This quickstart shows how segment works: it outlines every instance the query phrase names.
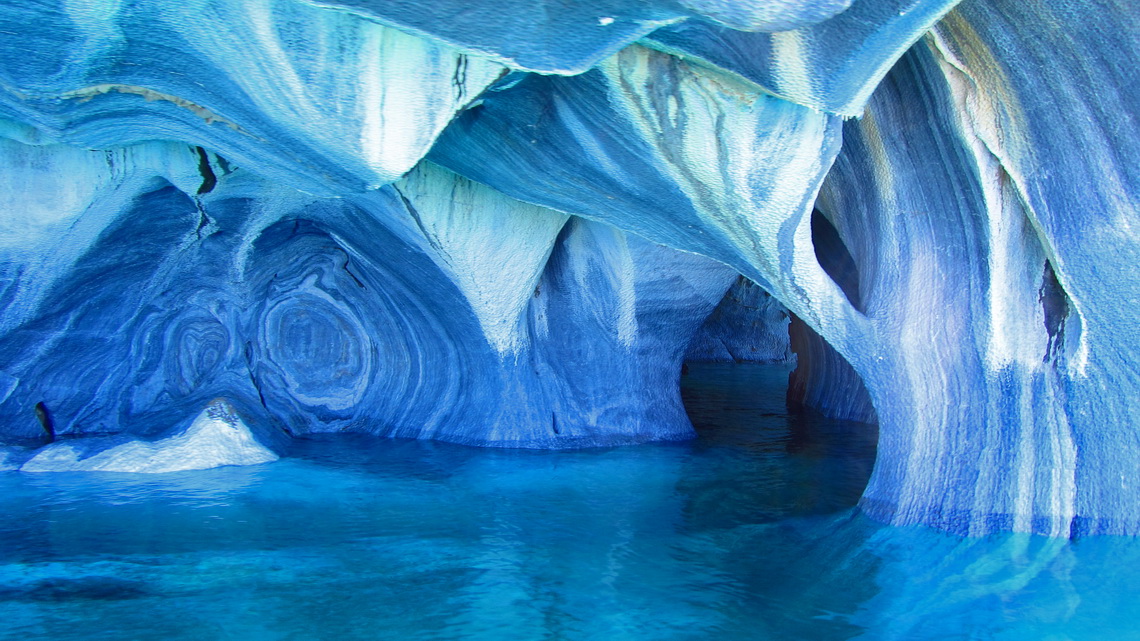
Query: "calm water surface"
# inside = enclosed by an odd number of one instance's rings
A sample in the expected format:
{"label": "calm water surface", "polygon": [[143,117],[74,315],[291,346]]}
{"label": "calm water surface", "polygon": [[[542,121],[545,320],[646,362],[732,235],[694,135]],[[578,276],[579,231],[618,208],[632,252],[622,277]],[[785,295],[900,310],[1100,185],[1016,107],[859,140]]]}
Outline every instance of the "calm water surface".
{"label": "calm water surface", "polygon": [[332,437],[298,442],[290,457],[269,465],[161,475],[0,473],[0,639],[291,639],[718,639],[1140,639],[1140,547],[1133,538],[1088,538],[1073,543],[1017,534],[966,540],[926,529],[878,527],[852,509],[872,468],[875,428],[854,423],[790,418],[782,412],[786,369],[760,366],[701,365],[685,378],[685,397],[701,437],[691,442],[568,452],[490,450],[424,442]]}

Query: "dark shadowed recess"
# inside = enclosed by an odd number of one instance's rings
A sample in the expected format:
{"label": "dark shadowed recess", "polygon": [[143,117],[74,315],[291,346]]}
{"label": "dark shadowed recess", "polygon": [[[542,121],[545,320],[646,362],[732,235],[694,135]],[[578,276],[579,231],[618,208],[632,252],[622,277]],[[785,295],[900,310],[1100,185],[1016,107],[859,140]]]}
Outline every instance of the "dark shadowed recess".
{"label": "dark shadowed recess", "polygon": [[[818,414],[829,418],[876,424],[878,420],[872,401],[860,376],[845,358],[813,329],[760,287],[741,276],[692,338],[686,352],[685,369],[694,362],[787,363],[791,370],[787,379],[786,410],[796,414]],[[864,305],[858,265],[836,227],[820,210],[814,208],[811,218],[813,248],[820,267],[837,285],[857,312],[864,313]],[[1058,298],[1043,287],[1042,300]],[[1061,310],[1063,305],[1058,303],[1053,306]]]}
{"label": "dark shadowed recess", "polygon": [[[741,280],[732,286],[691,342],[681,376],[681,397],[698,436],[696,447],[729,448],[752,458],[756,479],[739,479],[733,493],[756,485],[771,495],[770,515],[784,517],[832,513],[855,507],[866,485],[876,457],[878,430],[874,409],[860,377],[846,360],[808,326],[753,283]],[[829,223],[813,225],[821,265],[842,287],[858,308],[858,279],[856,266]],[[781,479],[761,478],[777,472]]]}
{"label": "dark shadowed recess", "polygon": [[[718,479],[719,487],[708,489],[700,495],[724,499],[716,511],[751,510],[751,515],[723,514],[725,519],[763,521],[802,516],[830,514],[853,508],[863,493],[875,462],[878,433],[876,425],[827,417],[816,412],[788,411],[784,402],[790,364],[692,362],[681,379],[682,400],[698,435],[693,448],[721,450],[738,461],[740,471],[730,484]],[[741,494],[753,497],[748,502],[733,499]]]}
{"label": "dark shadowed recess", "polygon": [[[828,417],[872,424],[878,423],[874,406],[861,378],[848,361],[807,324],[793,314],[789,314],[788,331],[791,351],[796,355],[797,366],[789,376],[787,402],[789,410],[798,413],[818,412]],[[817,262],[842,291],[854,309],[862,314],[865,310],[858,265],[834,224],[818,209],[813,209],[811,220],[812,243]]]}

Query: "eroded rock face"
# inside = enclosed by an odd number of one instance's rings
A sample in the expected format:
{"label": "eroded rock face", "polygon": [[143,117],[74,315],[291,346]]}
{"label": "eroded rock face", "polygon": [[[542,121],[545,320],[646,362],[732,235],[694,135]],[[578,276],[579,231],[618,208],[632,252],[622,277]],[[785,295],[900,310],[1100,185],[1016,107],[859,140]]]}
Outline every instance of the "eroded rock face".
{"label": "eroded rock face", "polygon": [[[819,196],[820,209],[832,213],[861,269],[868,315],[876,325],[869,342],[898,345],[873,356],[856,345],[836,345],[863,375],[882,421],[879,460],[863,504],[873,514],[899,522],[933,522],[962,532],[1012,528],[1057,534],[1131,531],[1136,528],[1137,497],[1129,479],[1137,474],[1134,391],[1133,320],[1122,318],[1120,301],[1132,299],[1137,241],[1132,233],[1134,172],[1135,126],[1119,115],[1133,112],[1140,97],[1120,73],[1107,49],[1133,50],[1137,46],[1135,13],[1122,4],[1096,12],[1096,19],[1067,27],[1081,3],[1026,7],[1009,3],[967,3],[941,23],[894,69],[873,100],[866,117],[845,127],[845,149]],[[1121,281],[1108,287],[1103,270],[1108,268]]]}
{"label": "eroded rock face", "polygon": [[876,518],[976,534],[1000,528],[1049,533],[1140,532],[1140,505],[1128,480],[1137,476],[1135,300],[1137,158],[1139,94],[1123,61],[1137,51],[1140,22],[1127,3],[976,1],[951,1],[490,3],[268,0],[231,6],[195,0],[181,3],[9,3],[0,9],[0,428],[10,441],[59,434],[126,434],[137,451],[223,396],[246,421],[295,433],[347,430],[490,445],[565,448],[688,436],[676,380],[686,345],[740,274],[787,309],[798,367],[790,400],[829,414],[879,422],[880,455],[862,507]]}
{"label": "eroded rock face", "polygon": [[736,281],[690,341],[685,356],[686,361],[743,362],[775,363],[792,361],[793,357],[789,340],[789,311],[773,297],[754,283],[741,276]]}
{"label": "eroded rock face", "polygon": [[460,0],[440,0],[427,5],[396,0],[303,0],[310,4],[344,11],[428,37],[517,68],[545,73],[576,74],[587,70],[603,58],[660,27],[687,21],[702,25],[719,26],[753,32],[774,32],[806,27],[827,20],[851,6],[852,0],[596,0],[584,4],[554,0],[503,0],[496,2],[471,3]]}
{"label": "eroded rock face", "polygon": [[184,141],[217,152],[231,162],[312,192],[330,193],[374,187],[396,180],[415,165],[453,115],[507,69],[498,63],[340,11],[325,9],[295,0],[258,0],[236,4],[194,0],[187,2],[96,3],[92,2],[14,3],[0,13],[0,76],[0,116],[36,126],[38,136],[86,147],[107,148],[154,139]]}
{"label": "eroded rock face", "polygon": [[[816,20],[769,31],[777,33],[748,33],[726,24],[712,25],[696,21],[687,21],[657,29],[643,39],[647,45],[689,59],[700,60],[757,85],[775,96],[825,112],[846,116],[859,116],[875,88],[892,65],[911,44],[957,4],[957,0],[856,0],[846,9],[828,20]],[[821,9],[831,3],[818,3]]]}
{"label": "eroded rock face", "polygon": [[[46,408],[59,435],[122,433],[150,436],[169,431],[171,415],[191,416],[211,399],[223,394],[258,422],[273,422],[293,434],[347,430],[490,445],[565,447],[687,437],[692,433],[678,396],[676,376],[687,339],[722,296],[735,274],[712,259],[661,247],[604,225],[520,202],[426,162],[402,180],[375,192],[322,199],[267,182],[245,170],[218,172],[210,192],[188,194],[160,178],[124,177],[107,189],[140,191],[115,212],[90,204],[63,233],[92,239],[86,252],[55,257],[60,269],[43,275],[46,285],[15,263],[10,290],[47,291],[40,302],[28,296],[28,319],[3,337],[3,369],[13,382],[0,409],[11,436],[32,439],[43,433],[36,408]],[[58,467],[76,458],[60,443]],[[69,146],[36,148],[71,158]]]}

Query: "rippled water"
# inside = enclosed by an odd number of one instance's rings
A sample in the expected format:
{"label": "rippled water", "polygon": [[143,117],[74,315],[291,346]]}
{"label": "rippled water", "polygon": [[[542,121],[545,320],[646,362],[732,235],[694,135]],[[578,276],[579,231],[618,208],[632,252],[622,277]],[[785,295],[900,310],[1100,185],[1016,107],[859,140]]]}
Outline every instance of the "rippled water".
{"label": "rippled water", "polygon": [[852,511],[874,459],[874,428],[859,424],[790,418],[782,413],[786,369],[754,366],[695,366],[686,380],[686,400],[702,436],[693,442],[568,452],[475,449],[436,443],[341,437],[299,442],[293,456],[270,465],[162,475],[0,473],[0,639],[850,639],[1140,639],[1140,548],[1132,538],[1089,538],[1072,543],[1016,534],[967,540],[920,528],[883,528]]}

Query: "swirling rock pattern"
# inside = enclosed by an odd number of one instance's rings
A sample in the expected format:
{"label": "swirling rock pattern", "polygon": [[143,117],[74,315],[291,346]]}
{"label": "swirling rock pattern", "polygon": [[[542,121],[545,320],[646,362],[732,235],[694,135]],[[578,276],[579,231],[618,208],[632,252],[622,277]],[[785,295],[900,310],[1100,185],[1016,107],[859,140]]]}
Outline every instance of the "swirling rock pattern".
{"label": "swirling rock pattern", "polygon": [[347,189],[373,188],[399,178],[419,160],[452,116],[506,69],[500,65],[347,13],[291,0],[261,0],[232,4],[195,0],[189,2],[93,3],[83,2],[17,3],[0,14],[0,116],[34,124],[52,138],[94,148],[155,139],[184,140],[216,151],[237,164],[315,192],[335,193]]}
{"label": "swirling rock pattern", "polygon": [[647,45],[683,57],[701,60],[762,87],[767,91],[786,100],[822,111],[845,116],[859,116],[874,89],[897,59],[947,12],[957,4],[957,0],[855,0],[846,10],[829,20],[816,21],[786,29],[773,29],[776,33],[747,33],[723,26],[691,21],[668,26],[653,32],[642,41]]}
{"label": "swirling rock pattern", "polygon": [[[98,207],[81,213],[104,225],[95,242],[4,340],[3,369],[10,388],[0,406],[12,436],[35,440],[42,432],[33,408],[43,405],[61,437],[110,432],[155,438],[223,394],[263,442],[284,430],[294,434],[347,430],[398,436],[431,437],[477,444],[558,447],[686,437],[691,431],[678,397],[676,375],[684,342],[726,290],[733,273],[715,261],[647,243],[613,228],[520,202],[429,164],[400,182],[372,193],[334,199],[308,196],[272,185],[244,170],[220,173],[207,193],[191,181],[189,195],[156,176],[139,184],[147,188],[109,221]],[[77,469],[79,453],[103,449],[70,441],[32,468]],[[146,469],[166,468],[141,459],[167,456],[146,445],[130,445],[132,455],[106,454]],[[500,236],[508,229],[526,236],[508,244]],[[12,254],[8,262],[21,274],[20,254]],[[77,366],[90,375],[76,379]]]}
{"label": "swirling rock pattern", "polygon": [[281,249],[302,258],[291,262],[279,257],[257,255],[255,260],[276,266],[287,265],[292,272],[287,275],[275,273],[257,322],[257,344],[264,364],[275,372],[276,386],[300,403],[333,411],[349,408],[360,402],[373,376],[374,350],[373,340],[348,302],[339,299],[336,287],[337,273],[347,260],[329,264],[339,256],[322,253],[322,247],[308,247],[302,242],[292,242]]}
{"label": "swirling rock pattern", "polygon": [[[1140,20],[1124,0],[1040,3],[922,0],[727,3],[714,0],[432,4],[353,0],[164,3],[11,2],[0,9],[0,431],[11,442],[106,432],[149,441],[193,420],[214,398],[226,397],[260,442],[310,432],[346,430],[489,445],[564,447],[683,437],[691,433],[676,391],[685,346],[740,274],[792,314],[790,346],[798,353],[792,400],[830,415],[879,419],[879,459],[861,506],[875,518],[976,534],[1006,528],[1058,535],[1140,532],[1140,506],[1130,485],[1138,467],[1135,290],[1137,209],[1140,93],[1122,61],[1140,52]],[[9,448],[5,461],[35,454]]]}
{"label": "swirling rock pattern", "polygon": [[[814,194],[839,148],[841,119],[775,97],[735,78],[640,46],[631,46],[588,73],[569,78],[529,76],[507,91],[487,93],[479,107],[466,111],[443,134],[429,155],[430,160],[517,198],[628,229],[652,241],[718,258],[774,294],[802,315],[821,316],[815,309],[843,296],[803,248],[810,247],[809,215]],[[789,271],[796,284],[784,284]]]}
{"label": "swirling rock pattern", "polygon": [[[952,14],[893,70],[872,100],[866,117],[845,127],[845,149],[820,193],[819,208],[832,216],[860,271],[863,303],[873,328],[866,341],[890,347],[876,352],[840,340],[833,343],[863,376],[881,421],[879,459],[862,504],[874,516],[899,523],[934,523],[954,531],[975,533],[1004,528],[1058,534],[1131,531],[1135,526],[1126,479],[1134,474],[1136,438],[1119,426],[1131,424],[1130,403],[1093,408],[1107,386],[1131,386],[1131,334],[1107,329],[1129,326],[1099,305],[1116,306],[1093,293],[1104,278],[1087,270],[1110,245],[1117,258],[1129,256],[1136,246],[1129,234],[1116,232],[1132,215],[1128,170],[1108,159],[1130,154],[1131,135],[1109,144],[1100,135],[1138,97],[1106,74],[1104,97],[1090,101],[1088,127],[1062,126],[1077,75],[1034,70],[1031,64],[1003,63],[1002,50],[1023,47],[1051,65],[1085,69],[1100,37],[1135,43],[1131,14],[1121,7],[1100,17],[1096,33],[1083,28],[1061,31],[1059,15],[1074,10],[1076,3],[1024,11],[1006,3],[974,3]],[[1091,161],[1110,179],[1096,185],[1067,178]],[[1112,298],[1131,295],[1131,277],[1112,287]],[[1065,152],[1050,126],[1072,133]],[[1079,162],[1070,155],[1077,146],[1087,150]],[[1131,270],[1135,264],[1126,257],[1118,269]],[[1057,44],[1046,54],[1040,41]],[[1112,347],[1097,341],[1108,333]]]}
{"label": "swirling rock pattern", "polygon": [[164,359],[165,375],[181,395],[187,395],[201,387],[203,383],[212,379],[226,362],[231,360],[234,343],[229,330],[222,321],[203,310],[193,310],[173,322],[163,338],[163,344],[170,346],[170,352]]}
{"label": "swirling rock pattern", "polygon": [[460,0],[439,0],[428,5],[397,0],[303,0],[309,4],[337,9],[433,38],[478,55],[494,59],[515,68],[546,73],[574,74],[584,72],[607,56],[661,26],[692,19],[699,23],[710,22],[748,31],[784,31],[824,21],[850,6],[853,0],[679,0],[597,0],[587,3],[570,3],[553,0],[508,0],[492,3],[473,3]]}

